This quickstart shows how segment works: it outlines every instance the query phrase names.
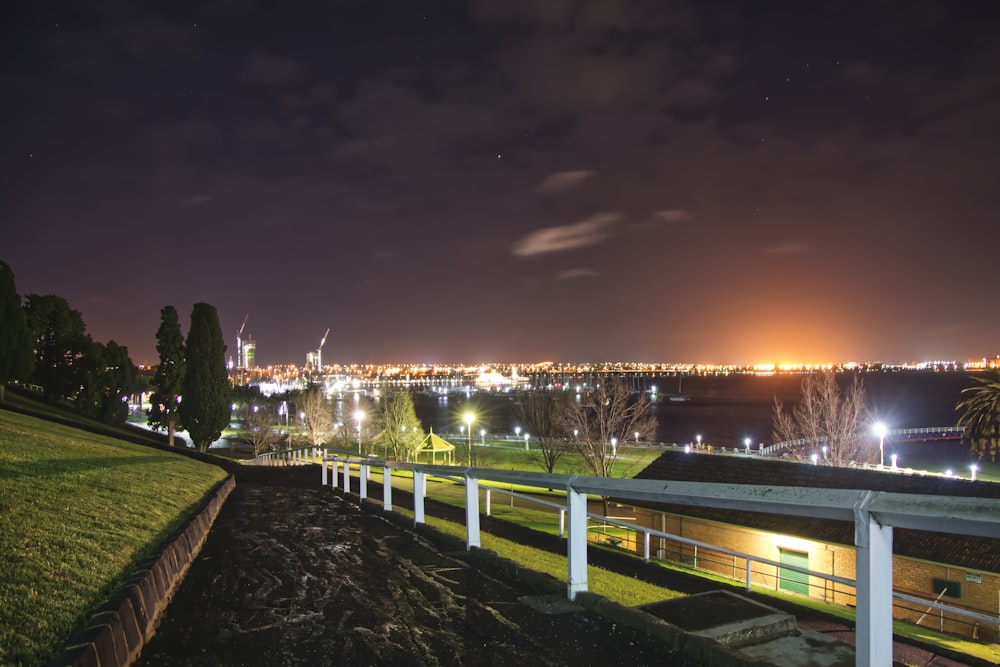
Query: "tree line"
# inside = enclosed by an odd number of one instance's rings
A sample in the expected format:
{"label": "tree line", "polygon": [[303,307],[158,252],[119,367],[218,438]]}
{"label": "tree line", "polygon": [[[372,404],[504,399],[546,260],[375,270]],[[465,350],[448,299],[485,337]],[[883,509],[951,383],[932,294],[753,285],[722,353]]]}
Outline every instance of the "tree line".
{"label": "tree line", "polygon": [[[6,400],[5,390],[7,383],[16,382],[37,386],[46,400],[58,402],[67,402],[82,414],[110,425],[123,425],[128,417],[130,397],[147,389],[148,385],[129,356],[128,349],[112,340],[105,344],[94,340],[87,332],[82,315],[61,296],[29,294],[23,299],[17,292],[14,274],[9,265],[0,260],[0,401]],[[176,310],[169,305],[161,311],[161,325],[156,337],[160,360],[152,383],[153,406],[149,414],[149,422],[154,428],[167,428],[172,445],[174,430],[179,427],[187,429],[197,447],[203,452],[229,422],[230,390],[224,359],[225,348],[216,308],[199,302],[192,310],[190,330],[186,342],[182,339]]]}

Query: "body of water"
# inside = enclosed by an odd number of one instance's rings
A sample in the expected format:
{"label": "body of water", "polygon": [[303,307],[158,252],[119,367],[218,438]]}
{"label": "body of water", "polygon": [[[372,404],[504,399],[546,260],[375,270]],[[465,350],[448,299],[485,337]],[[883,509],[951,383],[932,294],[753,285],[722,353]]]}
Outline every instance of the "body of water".
{"label": "body of water", "polygon": [[[684,402],[662,401],[653,406],[658,422],[656,441],[666,443],[693,443],[700,434],[703,442],[719,447],[742,447],[746,437],[755,449],[759,443],[771,444],[773,407],[776,396],[790,408],[799,398],[802,376],[708,375],[683,377],[680,390],[690,399]],[[862,373],[861,377],[868,392],[874,413],[891,429],[899,429],[954,425],[957,417],[954,407],[961,398],[961,390],[974,384],[965,372],[894,371]],[[474,437],[478,439],[482,427],[489,433],[513,433],[515,396],[474,392],[467,400],[465,394],[454,394],[446,398],[424,395],[414,396],[417,413],[426,428],[432,427],[437,432],[459,433],[463,414],[468,410],[478,416],[472,427]],[[954,448],[958,465],[969,459],[966,446],[956,441],[946,441],[932,446]],[[917,452],[920,443],[894,443],[886,441],[886,457],[898,449],[902,458],[905,451]],[[677,392],[677,378],[665,378],[658,388],[662,392]]]}

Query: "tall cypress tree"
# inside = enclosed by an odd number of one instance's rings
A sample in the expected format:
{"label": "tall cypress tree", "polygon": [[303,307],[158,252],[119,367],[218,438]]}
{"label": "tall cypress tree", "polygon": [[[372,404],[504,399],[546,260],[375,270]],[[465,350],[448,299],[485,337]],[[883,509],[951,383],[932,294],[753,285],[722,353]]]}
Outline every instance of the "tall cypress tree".
{"label": "tall cypress tree", "polygon": [[225,347],[217,312],[214,306],[204,303],[196,303],[193,307],[190,326],[185,347],[185,369],[182,396],[179,408],[182,425],[189,433],[199,452],[205,452],[210,444],[221,436],[222,430],[229,424],[231,413],[231,391],[225,365]]}
{"label": "tall cypress tree", "polygon": [[16,290],[13,272],[7,264],[0,260],[0,402],[5,401],[5,386],[10,380],[27,379],[33,369],[32,339],[25,312],[22,306],[21,299]]}
{"label": "tall cypress tree", "polygon": [[180,418],[178,410],[185,375],[184,342],[177,311],[173,306],[168,305],[161,309],[161,324],[156,334],[159,357],[159,364],[152,382],[151,407],[148,413],[148,424],[155,429],[166,428],[168,435],[168,444],[173,447],[175,430]]}

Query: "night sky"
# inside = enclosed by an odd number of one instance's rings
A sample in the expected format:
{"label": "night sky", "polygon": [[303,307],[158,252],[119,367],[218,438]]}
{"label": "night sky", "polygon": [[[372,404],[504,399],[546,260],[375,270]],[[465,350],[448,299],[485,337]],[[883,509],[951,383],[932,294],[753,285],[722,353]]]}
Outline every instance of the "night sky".
{"label": "night sky", "polygon": [[743,2],[566,0],[198,2],[122,2],[26,2],[5,10],[0,202],[0,258],[12,265],[20,294],[59,294],[80,311],[93,338],[127,345],[135,363],[153,363],[160,307],[175,305],[185,331],[193,302],[216,305],[230,351],[245,314],[260,364],[303,363],[329,326],[323,362],[628,361],[738,363],[966,359],[1000,354],[1000,263],[1000,2]]}

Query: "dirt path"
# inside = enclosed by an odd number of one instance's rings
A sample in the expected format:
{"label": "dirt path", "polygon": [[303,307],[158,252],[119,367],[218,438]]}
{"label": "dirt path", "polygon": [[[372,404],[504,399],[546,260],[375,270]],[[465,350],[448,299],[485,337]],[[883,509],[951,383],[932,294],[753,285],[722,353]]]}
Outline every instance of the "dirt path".
{"label": "dirt path", "polygon": [[240,471],[235,489],[139,664],[148,665],[516,665],[623,664],[679,664],[661,644],[585,612],[544,615],[519,602],[520,597],[539,593],[521,586],[514,586],[467,567],[466,563],[327,490],[319,487],[315,468]]}

